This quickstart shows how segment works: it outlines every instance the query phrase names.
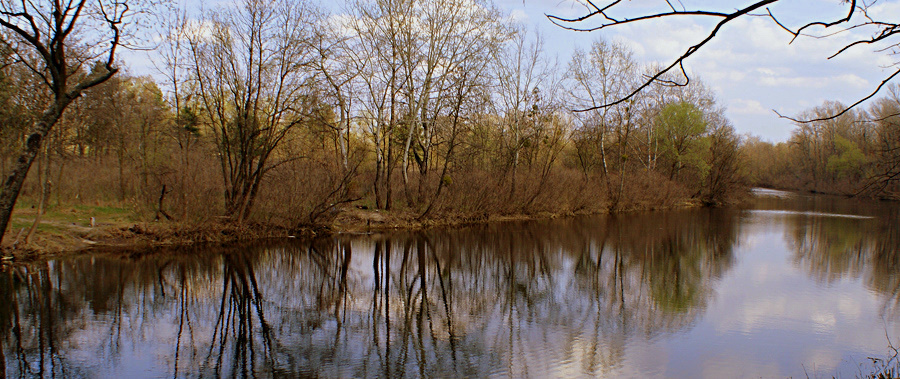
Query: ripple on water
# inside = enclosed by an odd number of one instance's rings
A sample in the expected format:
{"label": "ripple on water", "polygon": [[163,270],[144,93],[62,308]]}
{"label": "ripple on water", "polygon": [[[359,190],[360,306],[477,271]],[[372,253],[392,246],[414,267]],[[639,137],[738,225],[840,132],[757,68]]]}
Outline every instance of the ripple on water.
{"label": "ripple on water", "polygon": [[754,196],[768,197],[787,198],[794,197],[796,194],[792,192],[776,190],[772,189],[764,188],[752,188],[751,191]]}
{"label": "ripple on water", "polygon": [[780,210],[749,210],[748,212],[752,214],[769,215],[799,215],[803,216],[826,217],[860,219],[874,219],[874,217],[868,216],[845,214],[830,213],[824,212],[802,211]]}

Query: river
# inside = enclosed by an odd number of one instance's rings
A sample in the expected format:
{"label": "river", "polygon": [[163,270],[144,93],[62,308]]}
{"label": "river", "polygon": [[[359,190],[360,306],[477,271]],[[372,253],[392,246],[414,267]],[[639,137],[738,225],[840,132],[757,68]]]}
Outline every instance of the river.
{"label": "river", "polygon": [[899,204],[756,190],[754,203],[747,208],[697,209],[489,224],[446,230],[334,236],[313,241],[277,241],[236,246],[202,246],[139,254],[87,254],[0,271],[0,376],[10,377],[328,377],[618,377],[717,378],[851,377],[874,372],[900,343],[900,208]]}

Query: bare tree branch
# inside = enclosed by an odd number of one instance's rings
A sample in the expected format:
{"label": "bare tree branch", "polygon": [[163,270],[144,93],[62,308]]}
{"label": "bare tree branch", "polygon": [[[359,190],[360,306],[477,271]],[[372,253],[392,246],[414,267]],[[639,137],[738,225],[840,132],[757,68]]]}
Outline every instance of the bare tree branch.
{"label": "bare tree branch", "polygon": [[[881,44],[900,34],[900,23],[896,23],[880,21],[869,14],[869,9],[874,3],[859,2],[855,0],[846,0],[848,10],[844,16],[832,21],[815,20],[807,22],[796,28],[792,28],[778,18],[769,7],[780,0],[762,0],[730,12],[725,12],[708,9],[687,9],[680,2],[681,10],[671,0],[665,0],[666,10],[628,17],[612,16],[613,11],[625,6],[621,0],[614,0],[600,6],[589,1],[590,6],[587,14],[573,18],[566,18],[553,15],[545,15],[551,22],[564,29],[578,31],[595,31],[615,26],[671,17],[706,18],[716,18],[720,19],[704,38],[691,46],[669,64],[652,74],[645,75],[645,80],[627,95],[619,99],[576,111],[581,112],[618,105],[630,99],[654,83],[669,85],[686,85],[691,81],[684,67],[684,61],[710,42],[725,25],[743,16],[764,17],[773,21],[778,27],[792,36],[790,43],[802,36],[819,39],[832,37],[840,33],[869,28],[878,28],[870,38],[857,38],[841,47],[826,59],[832,59],[857,46]],[[851,109],[875,96],[884,86],[898,75],[899,71],[889,76],[871,93],[842,111],[829,117],[812,120],[800,120],[782,115],[776,111],[780,117],[802,123],[820,121],[841,116]],[[677,66],[686,79],[684,84],[662,78]],[[840,30],[819,35],[811,34],[810,31],[817,27],[826,30],[842,25]],[[899,48],[900,43],[892,43],[875,51],[882,52]],[[582,23],[594,18],[599,19],[601,24],[594,26],[581,26]],[[861,15],[864,20],[852,21],[855,14]],[[764,13],[752,13],[764,8]]]}
{"label": "bare tree branch", "polygon": [[803,120],[783,115],[777,111],[773,110],[779,117],[790,120],[794,122],[803,124],[829,120],[842,116],[852,109],[875,96],[884,86],[900,73],[900,68],[891,75],[882,81],[877,88],[868,95],[842,110],[842,111],[830,116],[807,120]]}
{"label": "bare tree branch", "polygon": [[[593,31],[613,26],[667,17],[680,17],[689,16],[716,17],[721,19],[705,38],[689,48],[669,65],[655,73],[627,95],[614,101],[587,108],[574,110],[579,113],[613,106],[627,101],[654,83],[662,83],[677,84],[672,82],[660,78],[674,68],[679,66],[686,79],[685,84],[677,83],[679,85],[685,85],[691,81],[683,65],[684,61],[712,40],[726,24],[738,18],[749,14],[754,11],[780,0],[763,0],[731,13],[726,13],[700,10],[690,11],[679,11],[674,9],[670,11],[644,15],[633,18],[616,19],[609,16],[607,12],[622,1],[617,0],[584,16],[573,19],[568,19],[550,15],[546,16],[555,24],[570,30],[587,31]],[[599,26],[585,29],[563,25],[559,23],[576,23],[599,15],[610,22],[605,22]]]}

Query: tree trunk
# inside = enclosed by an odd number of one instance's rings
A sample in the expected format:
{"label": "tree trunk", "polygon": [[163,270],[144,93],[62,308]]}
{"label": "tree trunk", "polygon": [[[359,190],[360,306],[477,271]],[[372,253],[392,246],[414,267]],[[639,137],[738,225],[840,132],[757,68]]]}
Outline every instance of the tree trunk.
{"label": "tree trunk", "polygon": [[413,135],[416,129],[417,124],[414,120],[409,123],[409,128],[402,152],[403,155],[402,160],[402,172],[403,188],[408,208],[412,206],[414,202],[410,194],[408,173],[409,165],[409,155],[412,143]]}
{"label": "tree trunk", "polygon": [[618,199],[611,198],[614,196],[613,187],[610,177],[606,154],[606,142],[605,138],[606,130],[606,125],[601,125],[600,136],[600,147],[602,170],[606,186],[607,200],[613,202],[607,205],[612,210],[619,205],[617,203]]}
{"label": "tree trunk", "polygon": [[187,178],[190,173],[190,136],[187,136],[187,139],[184,145],[179,144],[181,155],[181,163],[179,179],[180,205],[181,211],[181,215],[180,219],[183,220],[187,219],[188,212],[187,199]]}
{"label": "tree trunk", "polygon": [[518,116],[515,116],[513,123],[513,154],[512,169],[511,184],[508,197],[508,202],[511,204],[515,196],[518,178],[518,166],[520,158],[520,147],[521,147]]}
{"label": "tree trunk", "polygon": [[161,218],[160,215],[164,216],[168,220],[170,221],[174,219],[164,210],[164,200],[165,196],[168,192],[167,187],[164,183],[162,187],[159,198],[158,197],[157,213],[155,218],[158,222]]}
{"label": "tree trunk", "polygon": [[445,185],[445,178],[448,172],[449,166],[454,149],[456,145],[456,138],[458,134],[457,128],[458,128],[460,116],[458,109],[453,118],[451,140],[450,138],[448,149],[444,159],[443,166],[435,193],[425,210],[417,219],[421,219],[430,213],[441,194],[442,190]]}
{"label": "tree trunk", "polygon": [[[385,182],[385,210],[391,210],[393,202],[393,173],[396,163],[393,157],[393,145],[391,142],[391,134],[389,133],[386,139],[387,143],[387,147],[386,166],[385,175],[383,179]],[[393,128],[393,123],[390,127]],[[389,131],[392,133],[392,129]]]}
{"label": "tree trunk", "polygon": [[382,201],[382,194],[381,187],[383,167],[383,153],[380,147],[380,141],[376,139],[375,146],[376,162],[375,171],[375,175],[373,188],[375,199],[376,205],[375,203],[376,209],[384,209],[384,204]]}
{"label": "tree trunk", "polygon": [[[58,160],[57,176],[56,174],[57,179],[56,182],[58,187],[57,191],[54,192],[54,196],[56,200],[56,206],[61,206],[61,191],[58,191],[61,187],[62,179],[64,171],[64,167],[67,159],[62,158]],[[48,174],[48,179],[50,176]]]}
{"label": "tree trunk", "polygon": [[3,184],[2,190],[0,190],[0,243],[8,227],[10,218],[15,204],[28,172],[40,148],[41,142],[44,134],[36,131],[29,135],[29,136],[24,150],[15,164],[12,172]]}
{"label": "tree trunk", "polygon": [[624,196],[624,188],[626,175],[627,151],[631,128],[631,116],[629,113],[626,120],[624,133],[620,133],[619,138],[619,156],[620,162],[619,173],[620,179],[618,191],[615,202],[617,210],[621,207],[621,203]]}
{"label": "tree trunk", "polygon": [[2,348],[0,348],[0,376],[5,377],[6,377],[6,369],[5,362],[6,358],[4,352]]}
{"label": "tree trunk", "polygon": [[12,170],[0,189],[0,241],[1,243],[8,227],[12,212],[28,172],[40,149],[44,138],[52,127],[58,120],[66,106],[74,100],[73,96],[64,95],[57,99],[44,111],[39,119],[35,122],[33,131],[29,134],[24,148],[14,165]]}

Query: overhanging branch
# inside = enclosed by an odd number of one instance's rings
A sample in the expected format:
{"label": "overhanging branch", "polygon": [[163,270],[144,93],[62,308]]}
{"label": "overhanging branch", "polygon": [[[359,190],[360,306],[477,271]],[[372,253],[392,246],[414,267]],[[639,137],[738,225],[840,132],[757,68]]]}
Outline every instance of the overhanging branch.
{"label": "overhanging branch", "polygon": [[[618,0],[603,8],[599,8],[585,16],[573,19],[568,19],[547,15],[548,19],[555,24],[570,30],[589,31],[598,30],[603,28],[646,20],[677,16],[704,17],[718,17],[722,18],[703,40],[689,48],[669,65],[648,78],[639,86],[624,97],[611,102],[583,109],[574,110],[579,113],[614,106],[628,101],[655,82],[673,83],[660,78],[676,67],[680,67],[687,80],[686,85],[690,80],[683,66],[684,61],[705,45],[711,41],[726,24],[738,18],[749,14],[754,11],[780,0],[763,0],[731,13],[716,12],[699,10],[693,11],[670,11],[651,14],[629,19],[627,18],[621,20],[610,17],[606,12],[622,1]],[[611,21],[594,28],[581,29],[562,25],[558,22],[579,22],[598,15],[602,16]]]}
{"label": "overhanging branch", "polygon": [[[587,14],[580,17],[568,18],[551,15],[545,15],[551,22],[564,29],[578,31],[595,31],[619,25],[672,17],[705,18],[721,18],[704,38],[688,48],[668,65],[652,74],[645,75],[642,83],[623,97],[610,102],[574,111],[583,112],[610,107],[628,101],[654,83],[661,83],[667,85],[687,85],[690,81],[684,67],[684,61],[710,42],[725,25],[734,20],[743,16],[753,16],[770,18],[779,28],[792,35],[791,43],[801,36],[813,38],[828,38],[837,34],[868,28],[878,28],[869,39],[856,37],[827,58],[832,59],[854,47],[864,45],[873,45],[888,41],[887,47],[882,46],[877,52],[897,49],[900,43],[890,43],[890,38],[900,34],[900,23],[878,21],[868,10],[874,3],[859,2],[855,0],[844,0],[848,8],[844,16],[832,21],[811,20],[794,29],[778,19],[769,7],[780,0],[762,0],[729,13],[707,9],[686,10],[683,4],[679,1],[680,9],[670,0],[665,0],[665,10],[628,17],[612,16],[613,12],[625,6],[623,0],[615,0],[599,6],[593,1],[586,1]],[[812,120],[801,120],[775,113],[780,117],[801,123],[821,121],[841,116],[853,108],[875,96],[886,84],[896,78],[900,69],[883,80],[874,91],[837,114]],[[670,72],[678,66],[687,81],[682,83],[664,79],[664,75]],[[580,24],[593,18],[599,18],[599,25],[580,28]],[[814,28],[828,29],[828,34],[813,35],[806,32]],[[830,29],[836,26],[843,26],[838,32]],[[852,21],[854,15],[860,15],[857,21]],[[765,12],[752,13],[764,8]]]}
{"label": "overhanging branch", "polygon": [[807,120],[803,120],[783,115],[776,110],[772,110],[781,118],[787,119],[801,124],[817,122],[829,120],[842,116],[857,106],[875,96],[883,87],[900,73],[900,69],[899,69],[889,76],[880,83],[875,90],[865,97],[861,99],[837,113],[833,115]]}

